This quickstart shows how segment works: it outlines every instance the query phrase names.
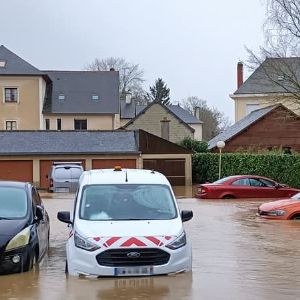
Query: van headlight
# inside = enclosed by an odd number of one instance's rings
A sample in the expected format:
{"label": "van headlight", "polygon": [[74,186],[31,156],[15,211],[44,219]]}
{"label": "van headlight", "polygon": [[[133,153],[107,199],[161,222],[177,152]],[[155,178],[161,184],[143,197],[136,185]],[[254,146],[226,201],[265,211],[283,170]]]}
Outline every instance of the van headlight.
{"label": "van headlight", "polygon": [[97,245],[90,241],[86,238],[83,237],[76,232],[74,234],[74,242],[76,247],[89,251],[94,251],[100,248],[101,247]]}
{"label": "van headlight", "polygon": [[14,249],[26,246],[29,242],[30,238],[30,230],[31,226],[27,227],[17,234],[16,236],[12,238],[6,247],[5,251],[9,251]]}
{"label": "van headlight", "polygon": [[186,245],[186,235],[184,231],[179,237],[169,244],[165,246],[168,248],[174,250],[178,249]]}

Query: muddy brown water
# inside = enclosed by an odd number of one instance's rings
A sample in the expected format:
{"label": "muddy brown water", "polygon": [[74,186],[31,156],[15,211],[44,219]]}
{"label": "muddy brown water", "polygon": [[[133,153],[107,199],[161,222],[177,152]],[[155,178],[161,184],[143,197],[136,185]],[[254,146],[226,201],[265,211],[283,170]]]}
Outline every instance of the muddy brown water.
{"label": "muddy brown water", "polygon": [[57,194],[52,197],[44,196],[44,202],[51,219],[51,232],[49,256],[44,259],[38,271],[4,276],[0,276],[0,299],[84,299],[88,300],[99,299],[228,299],[300,299],[300,221],[268,221],[259,219],[255,215],[258,206],[263,200],[201,200],[190,198],[182,199],[183,196],[190,196],[194,192],[190,189],[181,188],[176,190],[176,194],[181,198],[177,200],[181,209],[192,209],[195,217],[189,222],[185,223],[186,230],[193,243],[193,272],[189,274],[181,274],[174,276],[142,277],[144,278],[90,279],[66,277],[64,273],[65,259],[65,242],[67,235],[67,227],[55,219],[58,210],[70,210],[73,203],[73,196],[61,194]]}

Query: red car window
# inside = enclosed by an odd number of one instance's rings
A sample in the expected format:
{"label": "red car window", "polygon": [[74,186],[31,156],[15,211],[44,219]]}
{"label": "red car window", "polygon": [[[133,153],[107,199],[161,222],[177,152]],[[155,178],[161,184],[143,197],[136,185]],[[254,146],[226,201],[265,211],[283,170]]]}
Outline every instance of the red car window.
{"label": "red car window", "polygon": [[264,179],[258,179],[266,185],[264,186],[270,187],[274,187],[275,186],[275,182]]}
{"label": "red car window", "polygon": [[245,186],[250,186],[250,182],[248,178],[243,178],[238,180],[237,180],[233,182],[232,181],[232,185]]}

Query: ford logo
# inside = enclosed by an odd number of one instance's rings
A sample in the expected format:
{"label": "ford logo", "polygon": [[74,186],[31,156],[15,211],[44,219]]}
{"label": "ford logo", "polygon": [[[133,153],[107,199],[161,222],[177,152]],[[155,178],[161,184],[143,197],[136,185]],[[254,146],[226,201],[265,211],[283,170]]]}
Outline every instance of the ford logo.
{"label": "ford logo", "polygon": [[142,255],[138,252],[129,252],[128,254],[127,252],[127,257],[132,258],[138,258]]}

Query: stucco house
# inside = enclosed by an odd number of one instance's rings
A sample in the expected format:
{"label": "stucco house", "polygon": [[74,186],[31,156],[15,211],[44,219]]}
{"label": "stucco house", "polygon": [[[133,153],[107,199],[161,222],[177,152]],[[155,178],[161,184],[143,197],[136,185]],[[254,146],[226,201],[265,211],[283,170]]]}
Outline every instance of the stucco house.
{"label": "stucco house", "polygon": [[123,128],[132,130],[135,129],[142,129],[146,131],[175,143],[180,141],[187,136],[198,140],[202,140],[202,126],[203,122],[178,105],[165,105],[159,102],[153,102],[148,105],[135,105],[134,101],[127,102],[124,100],[120,100],[120,118]]}
{"label": "stucco house", "polygon": [[2,45],[0,51],[0,130],[104,130],[112,130],[120,127],[119,112],[119,74],[115,71],[51,71],[39,70],[12,52]]}
{"label": "stucco house", "polygon": [[300,78],[300,57],[293,57],[289,58],[267,58],[248,78],[244,83],[243,78],[243,65],[240,61],[237,65],[237,90],[229,96],[234,100],[235,110],[235,122],[240,120],[253,111],[261,108],[279,103],[283,104],[290,109],[299,114],[300,90],[299,86]]}

